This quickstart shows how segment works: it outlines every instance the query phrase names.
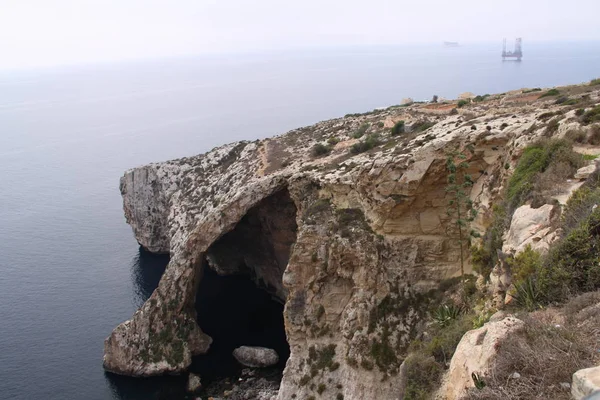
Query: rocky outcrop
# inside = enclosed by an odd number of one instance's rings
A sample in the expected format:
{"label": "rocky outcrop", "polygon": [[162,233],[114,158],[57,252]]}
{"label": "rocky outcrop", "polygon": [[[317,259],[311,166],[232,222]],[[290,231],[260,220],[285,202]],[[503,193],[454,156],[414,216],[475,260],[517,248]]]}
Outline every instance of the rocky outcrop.
{"label": "rocky outcrop", "polygon": [[523,321],[513,317],[507,317],[500,321],[490,322],[482,327],[468,332],[463,336],[455,351],[451,361],[449,369],[445,376],[442,386],[438,392],[436,398],[442,400],[450,400],[459,399],[466,395],[468,388],[475,388],[475,380],[479,379],[483,380],[490,371],[503,341],[510,335],[522,330],[524,326]]}
{"label": "rocky outcrop", "polygon": [[196,374],[190,373],[188,377],[187,387],[187,391],[191,393],[193,393],[199,391],[202,386],[201,382],[201,378],[200,376]]}
{"label": "rocky outcrop", "polygon": [[516,209],[511,220],[510,227],[504,238],[504,242],[502,251],[511,254],[518,254],[528,246],[537,251],[543,254],[549,250],[550,246],[558,237],[553,223],[560,212],[556,210],[556,206],[550,204],[546,204],[537,208],[533,208],[529,205],[524,205]]}
{"label": "rocky outcrop", "polygon": [[[450,108],[432,116],[419,105],[397,107],[331,120],[262,141],[232,143],[201,155],[128,170],[120,182],[126,218],[140,244],[150,251],[171,253],[171,260],[155,292],[130,320],[119,325],[105,341],[104,365],[107,370],[125,375],[144,376],[183,372],[190,364],[192,356],[206,353],[212,341],[197,325],[194,302],[205,265],[224,275],[248,271],[256,283],[285,303],[285,327],[291,351],[278,395],[282,399],[311,397],[317,387],[325,384],[328,396],[342,395],[345,399],[396,398],[401,392],[401,381],[390,378],[397,375],[416,327],[425,311],[425,297],[444,280],[460,273],[459,250],[446,209],[446,159],[449,148],[463,150],[470,164],[469,170],[475,182],[470,195],[480,213],[474,227],[484,229],[489,220],[491,207],[516,161],[521,148],[544,135],[544,127],[536,125],[538,115],[547,110],[515,104],[492,95],[493,106],[474,104],[468,114],[449,115]],[[359,130],[380,144],[364,153],[350,152]],[[393,137],[387,127],[404,119],[408,132]],[[330,143],[325,154],[317,157],[312,152],[314,145]],[[424,119],[435,124],[425,130]]]}
{"label": "rocky outcrop", "polygon": [[594,367],[592,368],[583,369],[574,373],[571,388],[571,392],[573,399],[578,400],[585,398],[593,393],[600,393],[600,367]]}
{"label": "rocky outcrop", "polygon": [[238,362],[246,367],[261,368],[268,367],[277,364],[279,361],[279,357],[276,351],[268,348],[251,346],[242,346],[237,348],[233,351],[233,355]]}

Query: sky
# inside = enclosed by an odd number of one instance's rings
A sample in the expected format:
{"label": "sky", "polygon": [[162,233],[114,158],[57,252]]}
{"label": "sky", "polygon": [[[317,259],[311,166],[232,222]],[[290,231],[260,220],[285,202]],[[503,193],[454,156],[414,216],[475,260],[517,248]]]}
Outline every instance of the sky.
{"label": "sky", "polygon": [[450,41],[468,42],[493,41],[520,36],[526,41],[561,40],[600,40],[597,17],[600,11],[600,0],[414,0],[410,1],[394,0],[127,0],[0,0],[0,69],[9,69],[185,55],[362,45],[387,45]]}

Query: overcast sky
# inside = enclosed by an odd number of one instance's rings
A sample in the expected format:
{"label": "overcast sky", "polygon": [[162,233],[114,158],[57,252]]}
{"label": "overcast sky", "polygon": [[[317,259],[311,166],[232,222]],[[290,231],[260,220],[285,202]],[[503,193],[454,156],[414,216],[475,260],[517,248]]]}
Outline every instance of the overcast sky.
{"label": "overcast sky", "polygon": [[526,41],[551,40],[600,40],[599,22],[600,0],[415,0],[411,1],[393,0],[167,0],[0,0],[0,68],[14,68],[190,54],[245,52],[256,50],[351,45],[454,41],[499,41],[504,37],[522,36]]}

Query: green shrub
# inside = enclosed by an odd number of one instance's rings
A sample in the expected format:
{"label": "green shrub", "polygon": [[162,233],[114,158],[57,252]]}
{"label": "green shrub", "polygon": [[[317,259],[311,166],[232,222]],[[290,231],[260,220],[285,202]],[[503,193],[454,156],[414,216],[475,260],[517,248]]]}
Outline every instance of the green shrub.
{"label": "green shrub", "polygon": [[592,79],[589,84],[590,84],[590,86],[600,85],[600,78],[595,78],[597,79]]}
{"label": "green shrub", "polygon": [[487,94],[484,94],[486,95],[478,95],[473,98],[473,101],[476,102],[481,102],[488,98],[491,95]]}
{"label": "green shrub", "polygon": [[391,135],[393,135],[394,136],[405,132],[405,122],[402,120],[395,123],[395,124],[391,131]]}
{"label": "green shrub", "polygon": [[324,383],[320,383],[317,388],[317,392],[318,394],[322,394],[326,389],[326,385]]}
{"label": "green shrub", "polygon": [[465,105],[469,104],[469,101],[462,99],[464,100],[459,100],[457,104],[457,107],[460,108],[464,107]]}
{"label": "green shrub", "polygon": [[549,90],[540,96],[540,98],[554,96],[556,96],[560,94],[560,91],[557,89],[552,89],[550,90]]}
{"label": "green shrub", "polygon": [[587,136],[586,132],[580,129],[571,129],[565,133],[565,137],[570,140],[577,143],[585,143],[587,140]]}
{"label": "green shrub", "polygon": [[566,236],[553,246],[546,260],[544,267],[539,270],[538,281],[546,302],[565,300],[571,293],[579,293],[594,290],[600,288],[600,209],[594,209],[587,218],[580,222],[578,226],[570,231]]}
{"label": "green shrub", "polygon": [[577,104],[579,101],[578,99],[574,98],[569,98],[566,96],[562,96],[556,100],[555,103],[556,104],[562,105],[564,106],[568,106]]}
{"label": "green shrub", "polygon": [[328,144],[333,147],[334,146],[338,143],[340,142],[339,138],[335,137],[330,137],[327,141]]}
{"label": "green shrub", "polygon": [[475,246],[470,246],[470,257],[471,264],[475,272],[486,277],[488,276],[491,271],[491,267],[488,271],[487,267],[490,263],[491,255],[488,248],[484,245],[479,245]]}
{"label": "green shrub", "polygon": [[313,157],[319,157],[327,155],[331,152],[331,147],[329,146],[323,145],[322,143],[318,143],[313,146],[311,153]]}
{"label": "green shrub", "polygon": [[521,157],[513,174],[509,180],[505,197],[508,206],[508,210],[511,215],[516,208],[532,198],[536,181],[539,177],[539,174],[545,172],[552,165],[561,165],[562,169],[568,168],[570,174],[583,165],[583,157],[572,150],[572,146],[569,141],[562,139],[552,139],[533,144],[525,148]]}
{"label": "green shrub", "polygon": [[554,118],[547,123],[546,128],[544,134],[547,136],[552,136],[556,131],[557,133],[560,124],[559,121],[560,118]]}
{"label": "green shrub", "polygon": [[305,386],[311,379],[312,378],[308,375],[304,375],[300,380],[299,382],[299,386]]}
{"label": "green shrub", "polygon": [[539,120],[543,121],[552,117],[561,114],[558,112],[546,112],[541,114],[536,118]]}
{"label": "green shrub", "polygon": [[352,136],[353,138],[357,139],[363,137],[366,132],[370,126],[370,124],[368,123],[363,123],[358,129],[358,130],[353,133]]}
{"label": "green shrub", "polygon": [[585,109],[584,108],[580,108],[576,110],[575,113],[576,116],[581,116],[585,113]]}
{"label": "green shrub", "polygon": [[425,349],[426,353],[432,355],[435,359],[437,361],[444,365],[450,361],[458,344],[465,333],[472,328],[472,314],[463,314],[461,317],[455,320],[450,324],[445,327],[441,328],[432,336],[431,341],[425,344]]}
{"label": "green shrub", "polygon": [[490,225],[483,236],[481,246],[471,246],[471,262],[475,271],[485,278],[489,277],[491,271],[498,259],[497,251],[502,249],[503,242],[502,237],[510,222],[504,206],[500,204],[495,204],[492,209],[492,221]]}
{"label": "green shrub", "polygon": [[596,122],[600,122],[600,106],[597,106],[587,111],[581,116],[581,120],[583,124],[587,125]]}
{"label": "green shrub", "polygon": [[517,165],[513,174],[508,182],[506,197],[511,209],[515,209],[525,201],[532,188],[535,176],[543,170],[548,164],[543,147],[539,145],[531,145],[524,149],[523,153]]}
{"label": "green shrub", "polygon": [[425,131],[431,127],[435,125],[435,123],[434,122],[426,121],[421,121],[414,124],[413,124],[411,128],[413,132],[421,132]]}
{"label": "green shrub", "polygon": [[488,322],[495,312],[496,311],[492,309],[485,312],[484,312],[475,316],[472,321],[473,329],[477,329],[483,326],[484,326],[484,324]]}
{"label": "green shrub", "polygon": [[381,372],[388,374],[387,373],[394,370],[399,364],[395,349],[390,342],[391,331],[388,325],[384,325],[380,341],[374,338],[371,344],[370,354]]}
{"label": "green shrub", "polygon": [[379,144],[379,135],[375,133],[374,134],[368,135],[365,140],[355,144],[349,149],[352,154],[357,154],[365,152],[373,148]]}
{"label": "green shrub", "polygon": [[513,283],[517,285],[524,283],[529,277],[534,276],[541,267],[542,263],[542,259],[540,253],[532,249],[531,245],[527,245],[524,250],[520,252],[517,256],[508,261],[512,271]]}
{"label": "green shrub", "polygon": [[377,123],[378,128],[383,128],[385,124],[383,123],[385,122],[381,121]]}
{"label": "green shrub", "polygon": [[374,366],[372,362],[368,360],[364,359],[363,359],[360,364],[363,369],[368,370],[368,371],[373,370]]}
{"label": "green shrub", "polygon": [[404,399],[420,400],[431,399],[433,393],[438,387],[442,375],[464,334],[473,327],[474,314],[461,314],[458,318],[454,319],[446,326],[434,325],[428,331],[429,335],[425,341],[413,341],[409,349],[410,353],[405,361],[406,371],[406,389]]}
{"label": "green shrub", "polygon": [[439,379],[442,373],[443,369],[435,360],[432,356],[425,355],[421,353],[412,353],[406,360],[406,386],[404,400],[429,400],[433,391],[437,388]]}
{"label": "green shrub", "polygon": [[541,91],[542,89],[538,87],[535,88],[522,91],[524,92],[522,93],[529,93]]}

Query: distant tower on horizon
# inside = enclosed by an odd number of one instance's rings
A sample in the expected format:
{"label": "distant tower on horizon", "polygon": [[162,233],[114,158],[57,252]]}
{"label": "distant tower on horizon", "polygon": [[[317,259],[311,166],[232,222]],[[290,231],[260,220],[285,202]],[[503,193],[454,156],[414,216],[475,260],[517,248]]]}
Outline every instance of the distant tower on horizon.
{"label": "distant tower on horizon", "polygon": [[506,38],[504,38],[503,41],[503,45],[502,58],[504,62],[507,58],[511,59],[515,59],[517,61],[521,61],[522,57],[523,57],[522,48],[522,38],[516,38],[515,42],[515,46],[513,51],[507,51],[506,48]]}

